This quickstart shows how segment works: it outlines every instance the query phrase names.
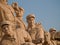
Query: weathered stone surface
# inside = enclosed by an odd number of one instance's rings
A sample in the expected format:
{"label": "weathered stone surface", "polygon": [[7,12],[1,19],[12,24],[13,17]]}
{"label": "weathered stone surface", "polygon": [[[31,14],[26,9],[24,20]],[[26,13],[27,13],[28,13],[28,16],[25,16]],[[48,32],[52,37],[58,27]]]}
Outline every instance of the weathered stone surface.
{"label": "weathered stone surface", "polygon": [[10,22],[9,24],[6,20],[4,23],[2,21],[3,24],[1,26],[2,31],[4,34],[1,39],[0,44],[1,45],[18,45],[19,44],[17,38],[16,32],[12,29],[12,26]]}
{"label": "weathered stone surface", "polygon": [[60,31],[58,32],[56,32],[55,39],[57,43],[57,45],[60,45]]}
{"label": "weathered stone surface", "polygon": [[[16,18],[16,30],[18,38],[20,44],[22,44],[26,42],[31,42],[32,40],[29,34],[26,30],[26,27],[24,23],[22,17],[23,19],[24,9],[20,7],[19,7],[17,3],[16,2],[12,4],[13,9],[14,8],[16,15],[15,20]],[[20,34],[20,35],[19,36],[19,34]]]}
{"label": "weathered stone surface", "polygon": [[45,39],[43,45],[56,45],[57,44],[55,40],[51,40],[51,36],[49,32],[45,32]]}
{"label": "weathered stone surface", "polygon": [[26,17],[28,25],[27,24],[27,28],[23,20],[24,11],[26,11],[21,7],[19,6],[17,2],[12,3],[12,5],[9,5],[7,1],[9,0],[0,0],[0,45],[57,45],[55,44],[60,45],[60,32],[56,32],[56,29],[52,28],[50,28],[49,32],[45,32],[45,31],[41,23],[35,23],[35,15],[34,14],[30,14]]}
{"label": "weathered stone surface", "polygon": [[[2,3],[0,0],[0,22],[5,21],[3,20],[7,20],[13,22],[14,22],[14,14],[13,16],[14,12],[13,8],[9,5],[4,3],[4,0]],[[11,21],[11,19],[12,19],[12,20]]]}
{"label": "weathered stone surface", "polygon": [[32,42],[36,44],[43,43],[44,41],[44,30],[41,24],[37,23],[35,25],[35,19],[34,21],[35,17],[33,14],[29,14],[26,18],[27,20],[28,26],[27,30],[29,33],[32,39]]}
{"label": "weathered stone surface", "polygon": [[49,30],[51,37],[52,40],[56,39],[54,38],[56,37],[54,37],[56,33],[56,29],[54,28],[50,28]]}
{"label": "weathered stone surface", "polygon": [[60,32],[56,32],[55,38],[58,38],[60,41]]}

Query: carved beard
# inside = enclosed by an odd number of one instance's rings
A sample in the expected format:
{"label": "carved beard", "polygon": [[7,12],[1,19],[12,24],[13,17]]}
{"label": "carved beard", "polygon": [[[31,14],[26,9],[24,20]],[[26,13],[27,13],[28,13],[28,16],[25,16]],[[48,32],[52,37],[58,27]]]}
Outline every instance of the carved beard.
{"label": "carved beard", "polygon": [[8,33],[4,34],[9,37],[12,37],[14,35],[12,34]]}

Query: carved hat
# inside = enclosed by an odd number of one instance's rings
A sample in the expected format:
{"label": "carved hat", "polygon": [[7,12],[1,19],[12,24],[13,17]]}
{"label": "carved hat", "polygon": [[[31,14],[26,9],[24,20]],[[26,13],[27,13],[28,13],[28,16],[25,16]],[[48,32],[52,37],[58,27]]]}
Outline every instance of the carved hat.
{"label": "carved hat", "polygon": [[12,5],[12,7],[17,6],[18,6],[18,3],[17,2],[13,2]]}
{"label": "carved hat", "polygon": [[4,21],[0,23],[0,26],[3,27],[4,25],[8,25],[13,24],[9,21]]}
{"label": "carved hat", "polygon": [[14,8],[17,6],[18,6],[20,10],[24,11],[24,10],[21,6],[20,8],[17,2],[13,2],[12,5],[13,9]]}
{"label": "carved hat", "polygon": [[55,28],[51,28],[50,27],[49,32],[56,31],[56,29]]}
{"label": "carved hat", "polygon": [[18,8],[23,11],[24,11],[24,8],[20,7]]}
{"label": "carved hat", "polygon": [[34,14],[30,14],[25,18],[27,19],[31,18],[35,18],[35,15]]}

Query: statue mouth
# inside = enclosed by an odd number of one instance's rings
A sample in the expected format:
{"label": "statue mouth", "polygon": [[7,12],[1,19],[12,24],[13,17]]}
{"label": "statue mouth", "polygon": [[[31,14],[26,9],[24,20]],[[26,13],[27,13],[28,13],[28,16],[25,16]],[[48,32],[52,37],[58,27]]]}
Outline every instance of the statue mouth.
{"label": "statue mouth", "polygon": [[11,35],[10,34],[6,34],[7,37],[11,37]]}
{"label": "statue mouth", "polygon": [[12,36],[11,34],[5,34],[5,36],[9,37],[13,37]]}

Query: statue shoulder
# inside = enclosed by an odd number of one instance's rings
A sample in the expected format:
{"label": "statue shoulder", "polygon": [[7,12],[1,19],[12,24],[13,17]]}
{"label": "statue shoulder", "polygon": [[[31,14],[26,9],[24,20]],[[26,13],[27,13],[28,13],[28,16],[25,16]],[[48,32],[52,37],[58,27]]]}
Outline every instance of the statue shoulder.
{"label": "statue shoulder", "polygon": [[37,27],[41,27],[43,25],[40,23],[35,23],[36,28]]}
{"label": "statue shoulder", "polygon": [[44,28],[41,23],[36,23],[35,26],[35,28],[39,30],[44,32]]}

